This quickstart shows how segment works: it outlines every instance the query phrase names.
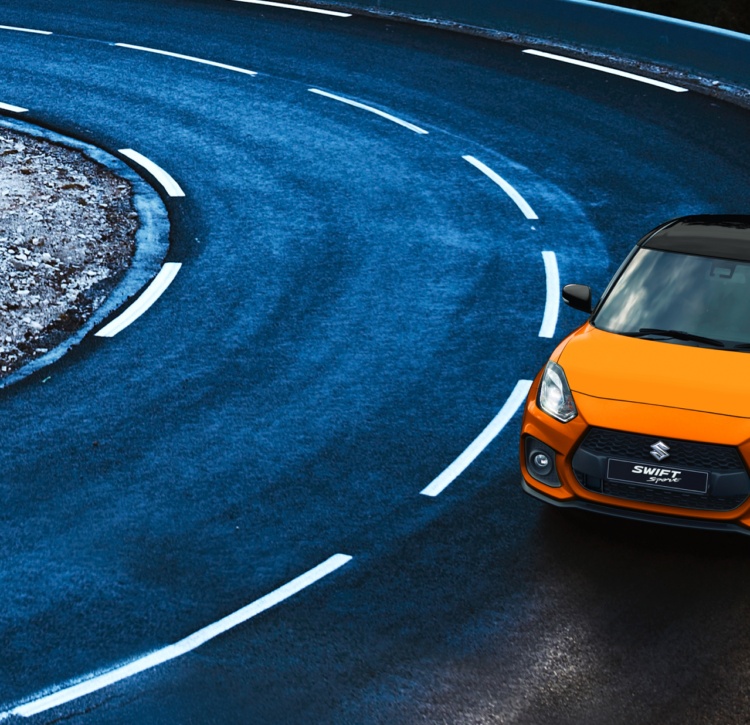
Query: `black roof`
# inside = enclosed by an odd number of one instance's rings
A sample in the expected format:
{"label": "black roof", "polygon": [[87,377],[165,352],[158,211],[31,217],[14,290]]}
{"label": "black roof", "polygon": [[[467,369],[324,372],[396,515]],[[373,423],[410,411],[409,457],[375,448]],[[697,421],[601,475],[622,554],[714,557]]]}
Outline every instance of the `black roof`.
{"label": "black roof", "polygon": [[697,215],[678,218],[664,224],[647,234],[638,244],[642,247],[654,249],[750,262],[750,215]]}

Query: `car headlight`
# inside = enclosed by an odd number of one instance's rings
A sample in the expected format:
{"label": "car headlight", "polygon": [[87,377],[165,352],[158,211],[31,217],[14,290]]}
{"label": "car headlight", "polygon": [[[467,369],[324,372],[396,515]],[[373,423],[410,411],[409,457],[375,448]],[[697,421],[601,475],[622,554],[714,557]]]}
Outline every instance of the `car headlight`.
{"label": "car headlight", "polygon": [[550,360],[546,367],[541,381],[538,398],[538,404],[541,409],[554,418],[564,423],[568,422],[577,416],[577,411],[571,391],[562,368],[556,363]]}

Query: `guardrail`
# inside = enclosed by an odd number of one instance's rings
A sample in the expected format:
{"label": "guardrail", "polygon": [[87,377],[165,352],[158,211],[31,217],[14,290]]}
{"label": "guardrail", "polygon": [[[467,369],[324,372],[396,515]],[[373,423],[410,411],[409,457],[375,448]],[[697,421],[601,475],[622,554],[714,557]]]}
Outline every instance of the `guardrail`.
{"label": "guardrail", "polygon": [[409,19],[471,26],[501,33],[524,36],[616,55],[672,68],[705,78],[714,79],[742,88],[750,88],[750,36],[713,27],[585,0],[423,0],[323,0],[327,6],[358,9],[379,15],[394,15]]}

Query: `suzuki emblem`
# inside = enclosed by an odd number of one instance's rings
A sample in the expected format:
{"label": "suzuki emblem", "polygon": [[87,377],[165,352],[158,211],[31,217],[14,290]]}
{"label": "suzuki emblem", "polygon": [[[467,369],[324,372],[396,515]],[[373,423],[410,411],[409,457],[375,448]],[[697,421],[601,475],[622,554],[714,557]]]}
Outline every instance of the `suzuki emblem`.
{"label": "suzuki emblem", "polygon": [[669,448],[666,444],[661,441],[659,441],[651,446],[651,454],[657,461],[661,461],[669,457]]}

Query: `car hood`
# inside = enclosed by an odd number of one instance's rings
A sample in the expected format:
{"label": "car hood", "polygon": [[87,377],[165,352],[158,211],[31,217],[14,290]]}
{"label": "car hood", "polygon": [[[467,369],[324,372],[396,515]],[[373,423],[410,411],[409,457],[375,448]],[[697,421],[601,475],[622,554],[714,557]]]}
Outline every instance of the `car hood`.
{"label": "car hood", "polygon": [[587,324],[571,336],[558,358],[572,391],[595,397],[750,418],[750,353],[734,352],[629,337],[599,330]]}

